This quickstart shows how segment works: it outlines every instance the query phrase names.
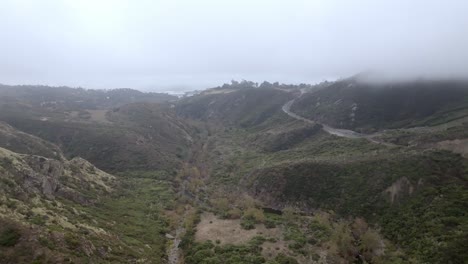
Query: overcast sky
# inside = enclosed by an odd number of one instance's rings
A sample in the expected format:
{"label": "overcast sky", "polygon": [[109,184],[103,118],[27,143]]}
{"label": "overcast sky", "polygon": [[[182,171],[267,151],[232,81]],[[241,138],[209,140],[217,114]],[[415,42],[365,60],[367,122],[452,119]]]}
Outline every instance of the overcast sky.
{"label": "overcast sky", "polygon": [[286,83],[315,82],[330,78],[345,77],[362,71],[375,70],[393,76],[468,77],[468,0],[386,0],[311,0],[307,1],[293,0],[163,0],[0,0],[0,84],[38,84],[80,86],[90,88],[107,88],[128,87],[146,90],[187,90],[215,86],[233,79],[280,81]]}

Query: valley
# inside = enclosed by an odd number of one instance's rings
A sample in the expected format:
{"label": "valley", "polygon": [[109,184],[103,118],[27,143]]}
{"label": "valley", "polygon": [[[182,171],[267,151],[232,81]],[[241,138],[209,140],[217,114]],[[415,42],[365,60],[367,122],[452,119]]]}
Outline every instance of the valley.
{"label": "valley", "polygon": [[468,15],[468,0],[355,0],[202,0],[140,1],[120,0],[0,0],[0,221],[0,264],[468,264]]}
{"label": "valley", "polygon": [[[374,87],[351,78],[330,83],[314,85],[255,84],[247,81],[235,82],[207,90],[199,94],[178,99],[165,95],[152,94],[148,96],[132,90],[97,91],[66,88],[28,87],[16,94],[7,87],[0,87],[0,187],[2,191],[0,207],[0,257],[7,263],[168,263],[172,264],[225,263],[273,264],[346,263],[463,263],[468,257],[464,249],[468,235],[468,162],[466,156],[468,84],[464,83],[410,83],[384,87]],[[445,87],[444,96],[440,94],[439,86]],[[424,101],[419,94],[425,88]]]}

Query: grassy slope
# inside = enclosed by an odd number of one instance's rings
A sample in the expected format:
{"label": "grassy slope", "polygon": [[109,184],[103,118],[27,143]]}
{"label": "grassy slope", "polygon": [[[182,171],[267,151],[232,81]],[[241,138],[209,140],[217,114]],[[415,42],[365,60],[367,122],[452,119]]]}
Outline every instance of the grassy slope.
{"label": "grassy slope", "polygon": [[12,127],[4,122],[0,122],[0,147],[8,148],[8,149],[18,153],[27,154],[39,155],[44,156],[50,158],[58,158],[63,155],[61,150],[56,146],[44,140],[26,133],[17,130]]}
{"label": "grassy slope", "polygon": [[[385,147],[363,140],[353,140],[334,137],[320,132],[305,135],[302,131],[307,131],[307,126],[298,124],[278,114],[257,126],[220,130],[209,138],[211,170],[210,184],[216,188],[243,185],[266,204],[275,208],[283,208],[288,205],[295,205],[307,210],[319,208],[333,210],[344,216],[363,216],[381,227],[384,234],[408,253],[407,261],[425,261],[443,263],[462,263],[465,257],[462,245],[467,229],[466,215],[467,177],[466,160],[460,156],[449,152],[431,151],[425,152],[417,148]],[[399,184],[399,191],[394,197],[394,202],[387,190]],[[291,139],[282,144],[282,137]],[[446,254],[439,252],[451,252]]]}
{"label": "grassy slope", "polygon": [[[281,112],[281,105],[289,99],[289,95],[279,90],[247,89],[224,94],[212,94],[189,98],[176,106],[176,111],[181,115],[218,124],[207,132],[199,130],[207,139],[192,145],[199,147],[203,158],[192,160],[205,163],[198,174],[211,176],[200,181],[208,185],[200,190],[206,196],[220,190],[224,195],[248,189],[268,205],[281,208],[288,204],[308,209],[325,208],[337,211],[342,216],[365,216],[375,224],[380,225],[384,234],[404,249],[408,256],[405,260],[414,262],[431,261],[461,263],[465,257],[462,246],[466,232],[466,160],[447,152],[423,152],[419,149],[380,146],[364,140],[352,140],[333,137],[300,122],[291,120]],[[103,155],[92,158],[111,169],[132,171],[122,174],[121,182],[110,197],[102,197],[95,208],[67,204],[67,208],[77,207],[86,215],[78,220],[110,230],[118,239],[111,240],[118,249],[96,257],[118,261],[144,259],[160,260],[163,255],[164,233],[167,227],[166,219],[161,216],[163,208],[172,209],[173,194],[168,182],[155,179],[160,177],[171,178],[171,172],[151,173],[155,169],[168,164],[159,156],[148,156],[138,145],[133,152],[120,146],[134,143],[141,135],[145,140],[155,133],[169,133],[157,138],[156,144],[176,131],[176,140],[167,145],[169,163],[185,156],[186,149],[176,149],[180,144],[179,139],[188,136],[180,130],[187,130],[196,141],[197,130],[182,124],[180,119],[172,119],[159,109],[146,105],[135,105],[118,109],[109,116],[115,125],[90,123],[62,123],[60,113],[50,123],[14,116],[10,118],[26,130],[59,143],[70,152],[86,153],[93,147],[106,150],[125,151],[124,155]],[[393,202],[385,190],[403,178],[407,180]],[[197,245],[206,248],[205,254],[223,254],[224,250],[211,245]],[[252,257],[259,256],[255,248],[234,248],[225,251],[226,255],[241,250],[254,250]],[[71,254],[62,244],[56,251]],[[71,238],[67,243],[76,249],[76,239]],[[161,234],[155,237],[149,236],[143,230]],[[104,246],[102,237],[95,240],[96,245]],[[204,248],[192,252],[194,257]],[[152,249],[145,250],[147,243]],[[154,130],[147,127],[154,124]],[[70,218],[77,217],[70,213]]]}
{"label": "grassy slope", "polygon": [[214,122],[220,122],[227,126],[236,126],[249,127],[263,123],[271,116],[282,111],[279,106],[291,99],[291,94],[280,90],[263,88],[247,88],[232,91],[228,93],[200,95],[194,96],[183,100],[177,103],[176,108],[178,114],[196,119],[207,120]]}
{"label": "grassy slope", "polygon": [[[178,158],[183,156],[190,143],[186,130],[190,131],[190,127],[185,126],[177,117],[157,105],[149,104],[132,104],[115,109],[107,114],[109,122],[77,122],[68,121],[63,117],[57,117],[47,121],[41,121],[25,112],[1,112],[0,117],[19,129],[52,142],[61,147],[66,156],[71,157],[80,156],[89,160],[97,166],[108,171],[173,169],[178,167]],[[49,112],[42,109],[44,115],[48,115]]]}

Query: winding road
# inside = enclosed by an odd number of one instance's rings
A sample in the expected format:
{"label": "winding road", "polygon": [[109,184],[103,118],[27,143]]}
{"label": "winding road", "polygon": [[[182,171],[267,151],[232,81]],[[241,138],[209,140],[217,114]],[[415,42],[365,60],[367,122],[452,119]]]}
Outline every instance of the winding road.
{"label": "winding road", "polygon": [[353,139],[362,138],[369,140],[371,142],[384,145],[393,146],[393,144],[391,144],[377,140],[373,137],[377,134],[362,134],[351,130],[334,128],[325,124],[320,123],[306,118],[291,112],[291,107],[297,99],[301,97],[305,92],[301,88],[301,94],[297,97],[289,101],[282,106],[283,112],[295,119],[303,121],[307,123],[313,124],[317,124],[322,125],[322,129],[330,134],[335,136]]}

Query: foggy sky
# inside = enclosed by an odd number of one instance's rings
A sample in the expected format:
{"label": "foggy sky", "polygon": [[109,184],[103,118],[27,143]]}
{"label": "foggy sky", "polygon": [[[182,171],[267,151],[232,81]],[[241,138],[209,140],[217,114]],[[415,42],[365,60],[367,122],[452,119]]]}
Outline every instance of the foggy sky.
{"label": "foggy sky", "polygon": [[392,77],[428,77],[439,78],[468,76],[468,1],[460,0],[389,0],[385,1],[373,0],[286,0],[282,1],[268,0],[127,0],[1,0],[0,5],[0,84],[38,84],[80,86],[88,88],[107,88],[128,87],[146,90],[189,90],[215,86],[234,79],[246,79],[260,82],[264,80],[288,83],[314,82],[352,75],[362,71],[375,70]]}

